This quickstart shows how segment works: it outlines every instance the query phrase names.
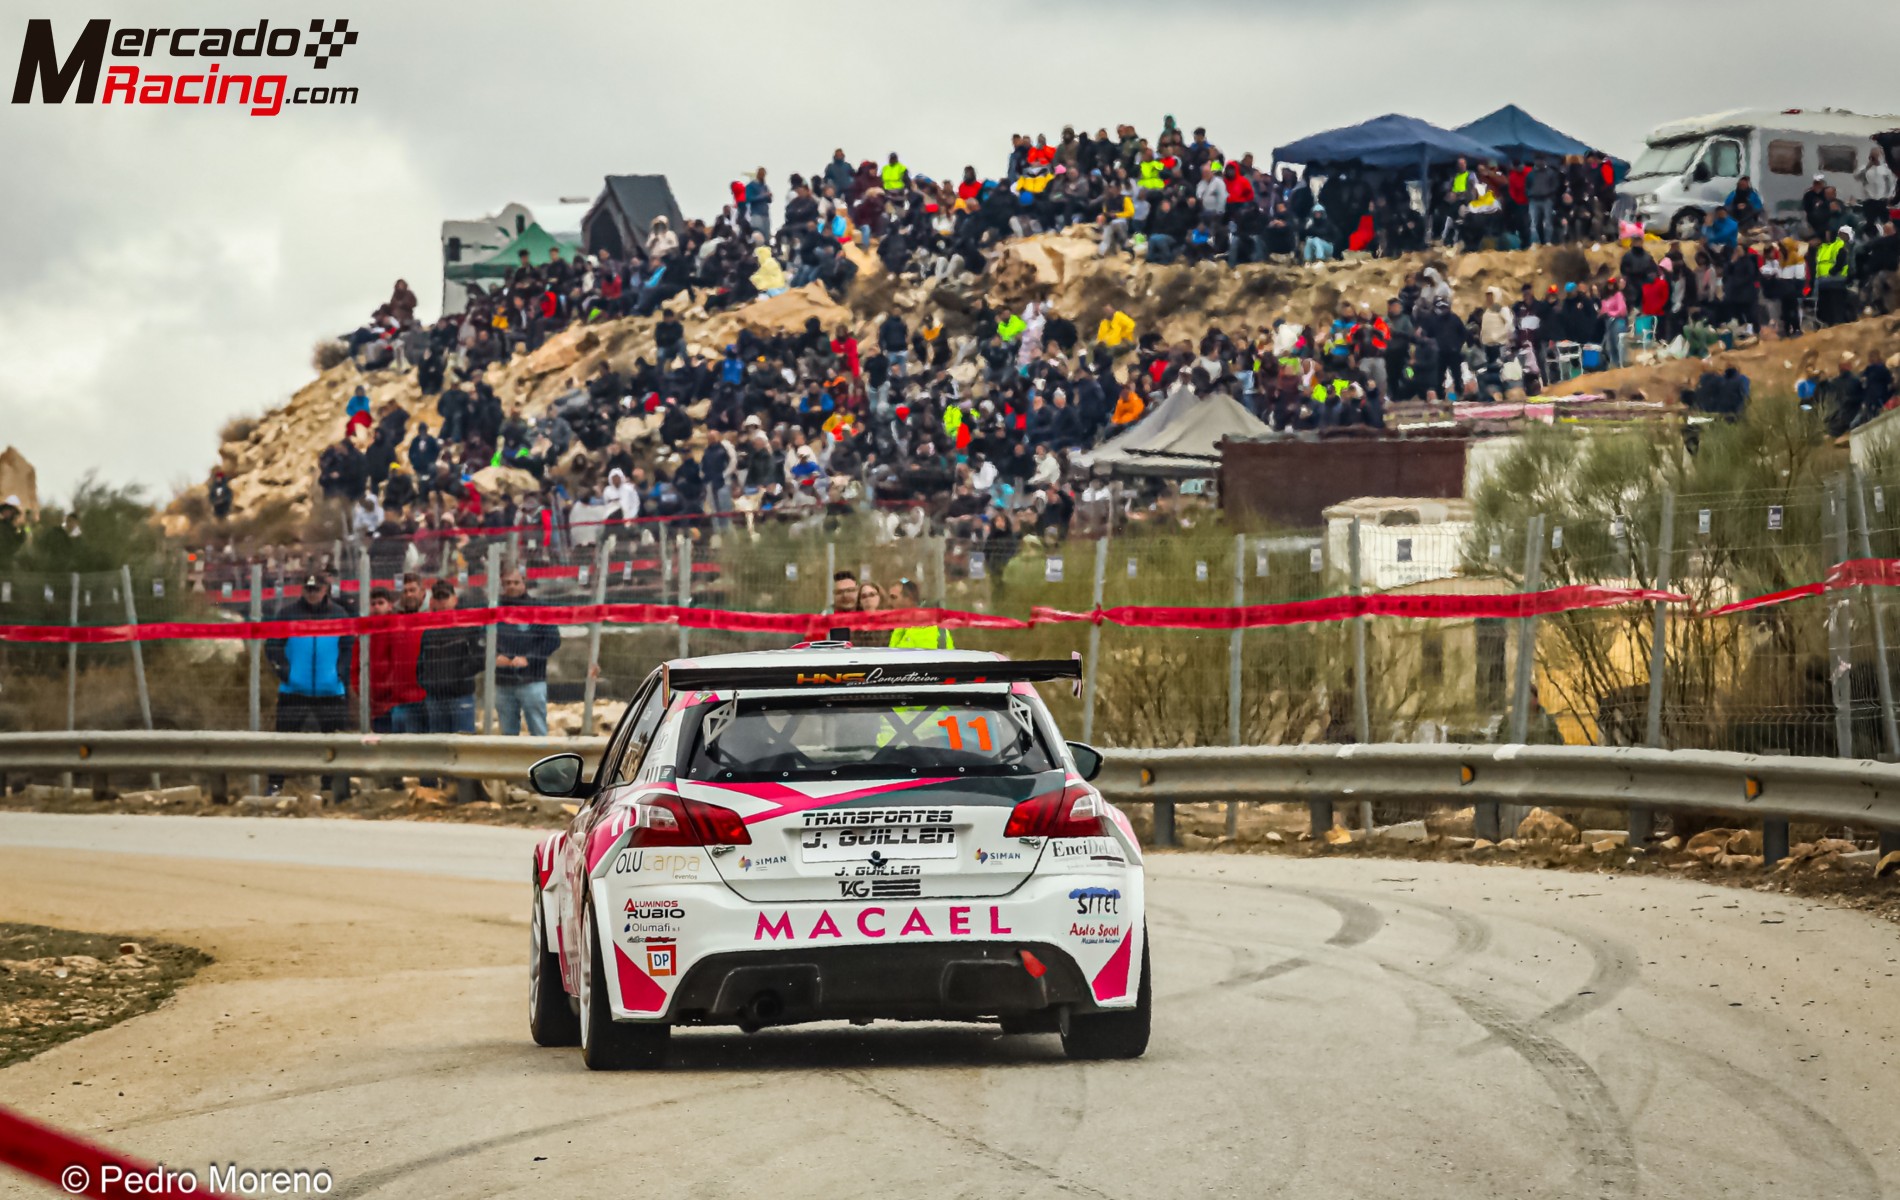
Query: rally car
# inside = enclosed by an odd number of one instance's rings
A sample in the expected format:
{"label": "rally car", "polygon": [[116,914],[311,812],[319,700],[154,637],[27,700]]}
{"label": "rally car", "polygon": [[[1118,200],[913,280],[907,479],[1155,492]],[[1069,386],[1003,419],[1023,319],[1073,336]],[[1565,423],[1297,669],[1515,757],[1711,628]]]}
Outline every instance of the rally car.
{"label": "rally car", "polygon": [[667,662],[642,684],[589,780],[578,754],[552,755],[530,770],[537,791],[578,802],[570,825],[535,848],[530,978],[531,1034],[539,1045],[578,1045],[591,1069],[661,1066],[674,1025],[735,1025],[744,1030],[831,1019],[989,1021],[1008,1033],[1058,1032],[1070,1058],[1134,1058],[1146,1051],[1151,1005],[1141,852],[1128,820],[1090,785],[1103,760],[1093,747],[1063,741],[1032,684],[1081,677],[1076,661],[1010,661],[989,653],[873,649],[821,642],[810,647]]}

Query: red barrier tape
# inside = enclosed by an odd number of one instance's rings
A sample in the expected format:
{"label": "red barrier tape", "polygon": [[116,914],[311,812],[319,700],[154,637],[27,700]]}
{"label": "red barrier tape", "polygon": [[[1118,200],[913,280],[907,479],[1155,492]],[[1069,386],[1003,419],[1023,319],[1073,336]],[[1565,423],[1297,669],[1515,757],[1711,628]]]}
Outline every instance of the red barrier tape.
{"label": "red barrier tape", "polygon": [[1829,588],[1822,583],[1812,583],[1719,606],[1700,614],[1703,618],[1712,618],[1769,607],[1795,600],[1821,595]]}
{"label": "red barrier tape", "polygon": [[0,1163],[41,1180],[70,1195],[81,1195],[101,1200],[114,1200],[129,1195],[188,1191],[211,1200],[225,1200],[221,1195],[207,1191],[196,1177],[188,1189],[180,1178],[177,1186],[167,1189],[147,1185],[160,1182],[159,1171],[169,1176],[189,1175],[129,1158],[28,1119],[5,1108],[0,1108]]}
{"label": "red barrier tape", "polygon": [[1649,601],[1680,603],[1686,597],[1653,590],[1574,586],[1533,593],[1467,595],[1459,594],[1360,595],[1252,606],[1203,608],[1128,606],[1079,613],[1037,606],[1028,620],[956,610],[927,608],[839,614],[780,614],[648,604],[516,606],[363,617],[245,622],[175,622],[87,627],[0,625],[0,641],[52,644],[96,644],[173,639],[264,639],[294,636],[357,636],[400,630],[515,624],[582,624],[659,625],[730,632],[780,634],[805,638],[822,637],[832,628],[878,631],[925,625],[961,628],[1020,630],[1040,624],[1091,622],[1133,627],[1207,630],[1264,627],[1335,621],[1364,615],[1430,619],[1531,616]]}

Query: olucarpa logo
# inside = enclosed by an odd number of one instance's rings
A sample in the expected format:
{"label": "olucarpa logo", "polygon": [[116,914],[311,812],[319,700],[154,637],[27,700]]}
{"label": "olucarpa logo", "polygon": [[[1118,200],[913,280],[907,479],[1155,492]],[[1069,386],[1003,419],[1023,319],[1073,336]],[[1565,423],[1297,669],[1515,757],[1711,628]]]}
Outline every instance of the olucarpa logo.
{"label": "olucarpa logo", "polygon": [[[359,96],[357,87],[302,84],[292,89],[287,74],[256,70],[260,66],[281,70],[292,63],[264,61],[305,59],[314,70],[324,70],[360,37],[344,18],[309,20],[307,30],[294,24],[273,26],[268,19],[248,27],[122,26],[115,29],[107,18],[91,18],[62,57],[50,18],[28,21],[11,100],[15,104],[33,104],[36,87],[40,104],[63,104],[70,94],[78,104],[245,106],[253,116],[275,116],[287,105],[355,105]],[[147,65],[106,60],[149,60],[155,57],[213,59],[201,70],[167,73],[150,70]],[[224,58],[260,60],[255,64],[218,62]],[[99,81],[102,71],[106,77],[102,95]]]}

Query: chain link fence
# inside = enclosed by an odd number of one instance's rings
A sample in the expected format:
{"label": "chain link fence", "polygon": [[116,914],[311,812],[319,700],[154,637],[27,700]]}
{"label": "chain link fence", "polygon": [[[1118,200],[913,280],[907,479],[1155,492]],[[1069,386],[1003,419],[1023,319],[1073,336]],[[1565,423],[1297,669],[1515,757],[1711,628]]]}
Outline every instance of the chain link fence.
{"label": "chain link fence", "polygon": [[[760,613],[826,613],[838,571],[875,584],[889,609],[903,580],[915,582],[925,604],[1028,620],[1037,610],[1108,611],[1111,620],[1037,623],[1022,629],[951,628],[956,646],[1022,657],[1086,657],[1086,693],[1044,689],[1062,728],[1110,747],[1377,741],[1555,741],[1819,755],[1893,753],[1889,587],[1814,588],[1843,560],[1900,558],[1900,477],[1872,473],[1779,492],[1631,496],[1599,511],[1548,512],[1501,522],[1475,516],[1460,502],[1334,508],[1322,527],[1235,535],[1210,513],[1143,514],[1104,538],[894,536],[890,521],[823,513],[795,523],[604,530],[550,547],[521,531],[410,546],[336,543],[256,563],[171,557],[143,568],[79,576],[0,576],[0,626],[78,626],[233,621],[275,616],[311,569],[334,569],[347,611],[359,612],[362,585],[399,587],[405,569],[462,583],[465,607],[485,607],[496,593],[491,563],[521,566],[535,601],[553,605],[642,602]],[[0,729],[273,729],[278,681],[256,642],[230,637],[66,645],[0,640]],[[598,729],[661,660],[788,646],[789,635],[613,624],[565,626],[548,670],[552,733],[582,733],[590,678]],[[1688,603],[1578,607],[1535,618],[1449,616],[1311,619],[1239,630],[1116,622],[1116,609],[1168,624],[1166,610],[1285,605],[1362,593],[1440,597],[1506,595],[1575,586],[1681,592]],[[1712,616],[1724,606],[1805,587],[1813,594]]]}

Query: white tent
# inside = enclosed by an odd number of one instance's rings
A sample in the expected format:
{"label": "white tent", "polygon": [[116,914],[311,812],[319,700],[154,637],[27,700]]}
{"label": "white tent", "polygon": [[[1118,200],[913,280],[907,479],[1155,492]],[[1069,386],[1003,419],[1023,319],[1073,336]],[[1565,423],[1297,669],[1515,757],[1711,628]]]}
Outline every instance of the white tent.
{"label": "white tent", "polygon": [[1218,443],[1224,438],[1253,438],[1274,436],[1270,428],[1224,392],[1201,397],[1183,384],[1127,429],[1108,440],[1091,455],[1091,466],[1107,467],[1113,476],[1186,478],[1215,476],[1220,462]]}

